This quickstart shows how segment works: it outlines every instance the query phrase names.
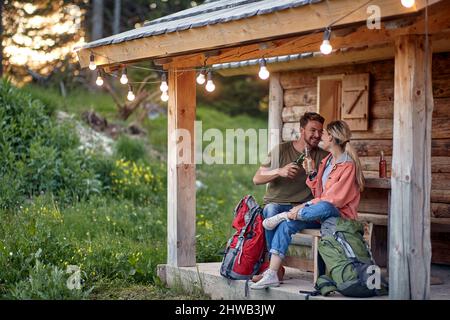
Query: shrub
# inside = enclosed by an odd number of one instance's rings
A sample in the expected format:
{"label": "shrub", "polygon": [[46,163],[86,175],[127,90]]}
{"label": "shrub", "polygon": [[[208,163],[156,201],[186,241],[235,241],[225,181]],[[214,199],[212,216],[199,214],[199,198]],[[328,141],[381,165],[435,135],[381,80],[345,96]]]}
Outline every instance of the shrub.
{"label": "shrub", "polygon": [[82,198],[101,191],[101,186],[89,164],[84,153],[78,149],[79,140],[72,126],[68,124],[57,125],[49,116],[45,106],[41,101],[34,99],[27,93],[15,88],[8,82],[4,80],[0,84],[0,154],[0,181],[10,182],[0,187],[0,208],[11,208],[21,203],[26,199],[44,193],[54,194],[66,202],[76,199]]}
{"label": "shrub", "polygon": [[141,204],[146,204],[150,203],[152,199],[160,198],[161,194],[165,194],[164,184],[161,178],[164,171],[156,167],[152,170],[150,166],[146,165],[142,162],[127,161],[123,159],[120,159],[115,162],[115,169],[111,172],[112,180],[112,190],[114,194],[132,200]]}
{"label": "shrub", "polygon": [[[92,289],[88,290],[83,290],[82,286],[78,287],[77,283],[71,285],[67,282],[71,280],[66,272],[55,266],[51,265],[46,265],[40,262],[37,258],[35,264],[30,271],[28,278],[15,283],[6,295],[6,298],[12,299],[27,300],[33,299],[34,300],[50,300],[73,299],[79,300],[82,299],[87,299]],[[81,282],[82,279],[74,279]]]}
{"label": "shrub", "polygon": [[116,150],[116,155],[118,158],[122,158],[126,160],[132,161],[145,160],[147,155],[146,149],[142,141],[135,139],[130,138],[126,135],[122,135],[117,141]]}

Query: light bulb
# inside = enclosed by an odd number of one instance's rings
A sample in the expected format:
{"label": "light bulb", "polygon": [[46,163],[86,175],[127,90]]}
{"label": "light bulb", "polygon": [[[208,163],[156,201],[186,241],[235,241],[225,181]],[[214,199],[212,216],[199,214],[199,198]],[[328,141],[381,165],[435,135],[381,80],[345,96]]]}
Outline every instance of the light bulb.
{"label": "light bulb", "polygon": [[205,87],[208,92],[213,92],[215,90],[215,86],[212,80],[212,72],[210,71],[208,71],[207,76],[207,83]]}
{"label": "light bulb", "polygon": [[126,69],[124,68],[122,72],[122,74],[120,79],[120,83],[125,85],[126,84],[128,83],[128,79],[126,73]]}
{"label": "light bulb", "polygon": [[323,41],[320,47],[320,51],[324,54],[327,55],[331,53],[332,51],[332,47],[329,40],[323,40]]}
{"label": "light bulb", "polygon": [[270,73],[267,68],[266,66],[262,66],[260,69],[260,70],[258,74],[261,79],[264,80],[268,79],[270,75]]}
{"label": "light bulb", "polygon": [[163,102],[167,102],[169,100],[169,96],[167,92],[168,91],[166,91],[162,93],[161,98],[161,99]]}
{"label": "light bulb", "polygon": [[101,75],[100,70],[98,70],[97,73],[97,80],[95,80],[95,84],[99,86],[100,88],[103,84],[102,73]]}
{"label": "light bulb", "polygon": [[212,80],[208,80],[206,86],[207,87],[205,87],[208,92],[213,92],[215,90],[215,86]]}
{"label": "light bulb", "polygon": [[161,92],[163,92],[163,93],[168,91],[168,85],[166,81],[162,81],[160,87]]}
{"label": "light bulb", "polygon": [[163,73],[161,77],[161,83],[160,88],[161,92],[167,92],[168,90],[167,77],[165,73]]}
{"label": "light bulb", "polygon": [[130,101],[133,101],[135,98],[135,96],[132,90],[132,88],[130,84],[129,86],[129,90],[127,95],[127,99]]}
{"label": "light bulb", "polygon": [[415,1],[416,0],[401,0],[401,4],[405,7],[407,8],[411,8],[413,5],[414,7]]}
{"label": "light bulb", "polygon": [[197,77],[196,80],[196,81],[199,85],[203,85],[204,84],[206,80],[205,75],[203,72],[200,72]]}
{"label": "light bulb", "polygon": [[270,73],[267,68],[266,65],[266,61],[263,57],[259,62],[260,66],[260,69],[258,74],[261,79],[264,80],[268,79],[270,75]]}
{"label": "light bulb", "polygon": [[89,69],[93,71],[93,69],[94,71],[97,67],[94,60],[94,55],[92,54],[91,53],[90,58]]}
{"label": "light bulb", "polygon": [[102,76],[98,76],[96,80],[96,85],[98,86],[102,86],[104,82],[102,78],[100,77]]}
{"label": "light bulb", "polygon": [[89,64],[89,69],[93,71],[95,70],[97,66],[96,66],[95,62],[91,61]]}
{"label": "light bulb", "polygon": [[330,28],[326,28],[324,33],[323,40],[323,41],[320,47],[320,51],[325,55],[327,55],[331,53],[332,51],[332,47],[330,41],[331,34],[331,30]]}

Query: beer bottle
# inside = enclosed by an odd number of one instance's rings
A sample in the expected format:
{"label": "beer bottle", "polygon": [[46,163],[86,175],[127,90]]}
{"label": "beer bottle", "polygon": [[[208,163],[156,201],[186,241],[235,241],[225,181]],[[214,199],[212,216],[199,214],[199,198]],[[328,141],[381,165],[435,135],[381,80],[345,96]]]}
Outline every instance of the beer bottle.
{"label": "beer bottle", "polygon": [[385,178],[387,177],[386,170],[386,160],[384,158],[384,153],[382,150],[381,152],[379,164],[379,177],[381,178]]}

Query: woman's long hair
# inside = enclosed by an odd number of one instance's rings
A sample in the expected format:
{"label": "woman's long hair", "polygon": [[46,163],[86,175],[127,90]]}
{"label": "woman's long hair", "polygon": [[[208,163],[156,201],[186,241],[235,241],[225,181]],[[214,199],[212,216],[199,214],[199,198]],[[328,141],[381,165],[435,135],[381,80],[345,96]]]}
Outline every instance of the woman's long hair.
{"label": "woman's long hair", "polygon": [[351,146],[350,141],[351,135],[351,131],[348,125],[345,121],[339,120],[328,123],[326,130],[334,139],[336,144],[337,144],[341,147],[343,151],[347,152],[355,164],[356,166],[356,179],[360,189],[360,191],[364,191],[364,177],[361,164],[359,158],[355,149]]}

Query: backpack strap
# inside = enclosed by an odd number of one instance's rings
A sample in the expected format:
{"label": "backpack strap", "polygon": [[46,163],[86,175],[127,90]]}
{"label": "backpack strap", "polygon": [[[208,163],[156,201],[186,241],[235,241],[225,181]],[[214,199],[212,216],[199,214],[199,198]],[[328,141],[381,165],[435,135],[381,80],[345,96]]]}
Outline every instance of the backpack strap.
{"label": "backpack strap", "polygon": [[321,295],[326,296],[337,290],[337,285],[335,281],[334,281],[329,277],[325,275],[321,275],[317,280],[315,284],[314,289],[319,292],[320,292]]}
{"label": "backpack strap", "polygon": [[245,240],[244,236],[249,226],[251,226],[254,222],[259,212],[259,208],[257,207],[255,207],[250,210],[251,216],[249,220],[246,224],[244,228],[242,228],[240,233],[238,237],[238,241],[236,245],[236,248],[239,248],[238,264],[240,264],[240,260],[242,255],[241,245],[242,247],[243,243]]}

